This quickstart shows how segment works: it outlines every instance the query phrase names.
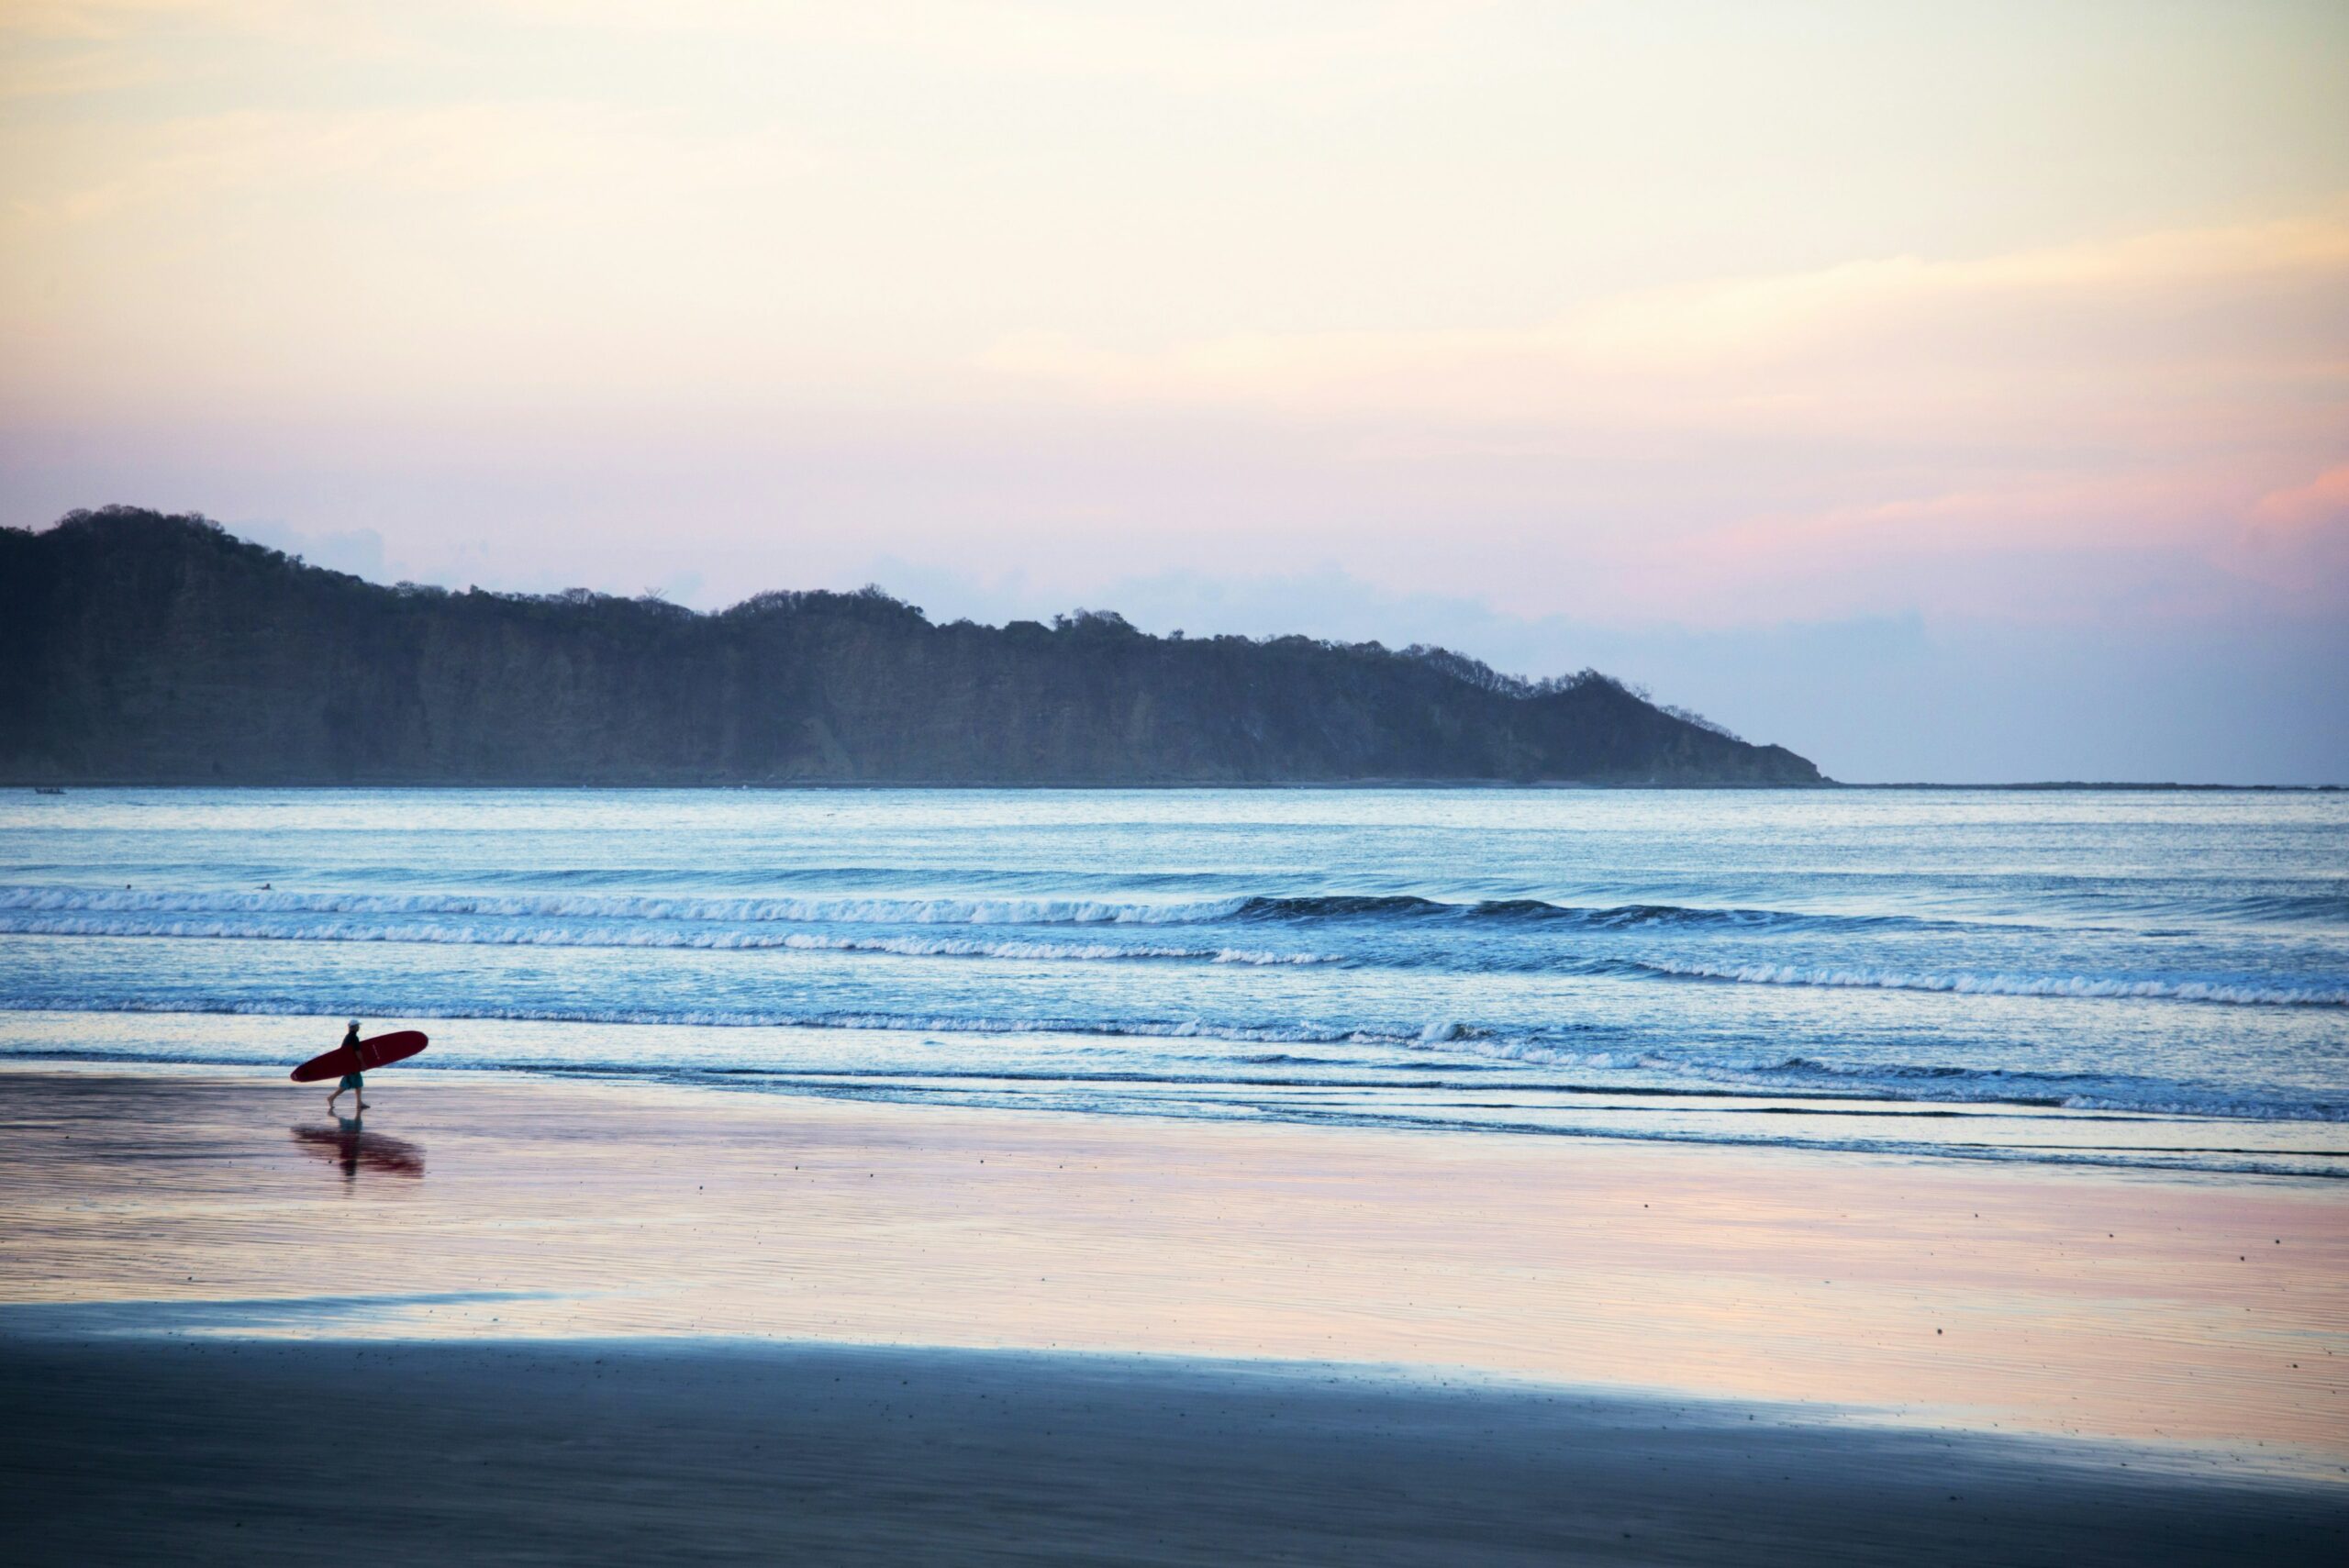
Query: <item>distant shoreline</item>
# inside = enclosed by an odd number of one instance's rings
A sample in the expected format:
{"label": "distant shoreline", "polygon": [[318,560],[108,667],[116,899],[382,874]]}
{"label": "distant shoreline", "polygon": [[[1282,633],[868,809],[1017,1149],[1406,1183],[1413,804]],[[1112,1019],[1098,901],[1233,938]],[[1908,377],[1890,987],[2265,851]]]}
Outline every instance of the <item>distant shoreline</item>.
{"label": "distant shoreline", "polygon": [[1835,789],[1887,791],[1907,790],[2065,793],[2341,793],[2346,786],[2337,784],[2308,784],[2167,783],[2158,782],[2089,782],[2054,781],[2045,782],[1987,784],[1888,783],[1862,784],[1835,782],[1821,787]]}
{"label": "distant shoreline", "polygon": [[344,789],[449,791],[452,790],[792,792],[972,791],[1063,792],[1292,791],[1539,792],[1722,794],[1889,792],[2172,794],[2176,793],[2338,794],[2349,789],[2344,784],[2236,784],[2108,781],[2061,781],[2009,783],[1854,782],[1825,780],[1813,784],[1668,783],[1629,784],[1555,781],[1380,779],[1263,781],[1124,781],[1018,782],[905,780],[718,782],[304,779],[273,783],[113,778],[62,780],[52,778],[0,779],[0,790],[64,792],[107,789],[299,790]]}

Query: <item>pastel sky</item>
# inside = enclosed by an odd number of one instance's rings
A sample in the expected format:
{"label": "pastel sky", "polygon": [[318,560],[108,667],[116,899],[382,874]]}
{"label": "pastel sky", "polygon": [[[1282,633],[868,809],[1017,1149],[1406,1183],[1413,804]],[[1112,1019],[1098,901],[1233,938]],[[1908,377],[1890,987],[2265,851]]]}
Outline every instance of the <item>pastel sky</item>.
{"label": "pastel sky", "polygon": [[710,1],[8,0],[0,9],[0,523],[32,527],[109,500],[189,510],[366,575],[534,589],[581,584],[718,606],[764,587],[884,584],[945,617],[1118,606],[1144,627],[1441,640],[1534,675],[1596,662],[1853,779],[2119,777],[2349,783],[2349,6],[2331,3],[1742,4],[730,4]]}

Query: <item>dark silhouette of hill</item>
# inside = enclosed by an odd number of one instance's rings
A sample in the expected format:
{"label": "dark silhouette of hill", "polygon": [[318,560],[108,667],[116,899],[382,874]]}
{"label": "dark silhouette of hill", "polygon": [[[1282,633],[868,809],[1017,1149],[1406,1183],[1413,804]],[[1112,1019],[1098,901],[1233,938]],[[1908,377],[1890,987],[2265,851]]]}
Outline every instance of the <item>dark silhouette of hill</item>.
{"label": "dark silhouette of hill", "polygon": [[1302,638],[1156,638],[1103,612],[1007,626],[939,625],[882,593],[767,593],[718,614],[579,591],[535,596],[373,584],[234,538],[206,519],[113,507],[72,514],[45,531],[0,529],[0,774],[20,782],[504,784],[855,783],[1052,784],[1508,781],[1698,784],[1821,783],[1815,766],[1778,746],[1753,746],[1594,673],[1534,684],[1441,650],[1331,644]]}

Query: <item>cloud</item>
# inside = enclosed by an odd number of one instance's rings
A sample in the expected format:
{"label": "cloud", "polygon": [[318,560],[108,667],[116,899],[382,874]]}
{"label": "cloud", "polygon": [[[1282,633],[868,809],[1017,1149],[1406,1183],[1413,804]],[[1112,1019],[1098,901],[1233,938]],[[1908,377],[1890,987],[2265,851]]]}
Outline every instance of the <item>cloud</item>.
{"label": "cloud", "polygon": [[541,25],[643,36],[717,36],[925,58],[956,72],[1147,82],[1187,91],[1281,87],[1343,75],[1360,92],[1365,68],[1409,65],[1460,23],[1493,8],[1486,0],[1433,0],[1337,7],[1317,23],[1265,6],[1242,7],[1225,15],[1202,6],[1121,7],[958,0],[870,0],[852,6],[748,6],[718,0],[507,0],[507,9]]}
{"label": "cloud", "polygon": [[120,38],[163,24],[196,20],[217,22],[250,14],[256,6],[233,0],[16,0],[0,10],[0,32],[41,39],[102,40]]}
{"label": "cloud", "polygon": [[313,41],[333,37],[376,37],[379,30],[362,8],[312,0],[14,0],[0,8],[0,32],[35,39],[107,43],[146,38],[181,41],[203,34],[295,37]]}
{"label": "cloud", "polygon": [[2349,462],[2331,468],[2303,484],[2272,492],[2262,498],[2254,509],[2254,523],[2266,528],[2289,532],[2349,525]]}
{"label": "cloud", "polygon": [[[2237,602],[2247,582],[2291,585],[2276,540],[2243,549],[2243,518],[2256,508],[2270,534],[2289,519],[2333,516],[2333,477],[2257,499],[2334,450],[2349,397],[2349,215],[2329,210],[2286,221],[2160,231],[1951,261],[1899,257],[1597,297],[1546,323],[1516,329],[1235,335],[1111,350],[1063,336],[1005,339],[987,361],[1006,379],[1135,410],[1223,413],[1278,422],[1297,434],[1353,431],[1365,465],[1570,475],[1549,506],[1552,534],[1572,528],[1574,565],[1627,598],[1709,621],[1769,612],[1829,616],[1909,606],[2030,617],[2201,615]],[[1543,559],[1529,543],[1520,570]]]}
{"label": "cloud", "polygon": [[80,187],[62,179],[19,197],[15,206],[23,221],[48,226],[94,221],[135,207],[201,212],[233,193],[263,192],[280,203],[329,189],[363,189],[376,201],[410,193],[446,195],[483,191],[552,176],[624,183],[652,168],[672,180],[679,164],[658,123],[593,105],[541,101],[338,110],[245,110],[179,118],[147,131],[124,156],[108,161],[109,178]]}
{"label": "cloud", "polygon": [[[2286,222],[2138,235],[2112,241],[1935,262],[1906,255],[1781,274],[1731,279],[1599,297],[1548,322],[1505,329],[1257,333],[1184,339],[1149,350],[1110,350],[1060,332],[1002,338],[984,362],[1008,377],[1121,401],[1251,406],[1307,417],[1383,416],[1525,423],[1564,417],[1598,422],[1853,429],[1929,415],[1982,420],[2001,398],[2017,395],[2008,425],[2033,422],[2047,405],[2097,390],[2144,409],[2176,402],[2179,386],[2123,385],[2149,362],[2220,371],[2229,394],[2243,381],[2343,380],[2342,290],[2349,285],[2349,219],[2331,213]],[[2074,416],[2097,419],[2094,406],[2071,406]]]}
{"label": "cloud", "polygon": [[77,51],[44,56],[23,53],[0,58],[0,100],[78,96],[106,93],[117,93],[150,86],[166,79],[172,72],[157,62],[126,60],[107,53]]}
{"label": "cloud", "polygon": [[2349,462],[2332,466],[2304,483],[2272,490],[2254,504],[2226,559],[2233,570],[2270,586],[2282,599],[2349,625]]}

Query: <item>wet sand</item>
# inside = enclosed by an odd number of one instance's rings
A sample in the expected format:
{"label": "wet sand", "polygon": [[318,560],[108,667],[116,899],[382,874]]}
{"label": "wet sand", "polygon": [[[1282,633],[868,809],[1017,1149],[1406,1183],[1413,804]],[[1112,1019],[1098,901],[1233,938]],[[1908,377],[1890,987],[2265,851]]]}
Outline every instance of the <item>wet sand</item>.
{"label": "wet sand", "polygon": [[[1743,1151],[982,1112],[455,1074],[385,1075],[362,1128],[337,1126],[316,1094],[253,1075],[0,1069],[0,1478],[42,1562],[106,1554],[317,1555],[322,1530],[417,1552],[462,1541],[472,1560],[542,1561],[695,1550],[816,1559],[1536,1561],[1574,1553],[1606,1560],[2281,1561],[2337,1551],[2349,1490],[2349,1223],[2332,1183],[2166,1177]],[[351,1445],[448,1457],[351,1488],[340,1454]]]}
{"label": "wet sand", "polygon": [[693,1342],[375,1345],[155,1340],[0,1344],[0,1496],[17,1563],[308,1562],[355,1553],[375,1561],[475,1562],[812,1562],[1524,1563],[1546,1562],[2285,1563],[2339,1562],[2349,1516],[2340,1493],[2289,1482],[2123,1468],[2132,1452],[2009,1438],[1828,1427],[1716,1406],[1494,1385],[1460,1387],[1320,1369],[993,1352]]}

